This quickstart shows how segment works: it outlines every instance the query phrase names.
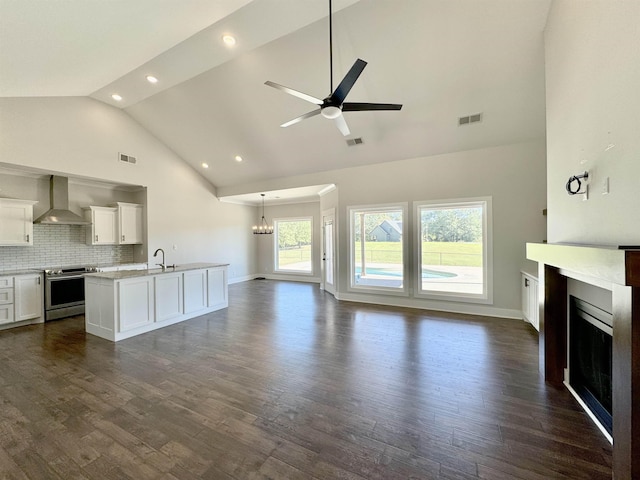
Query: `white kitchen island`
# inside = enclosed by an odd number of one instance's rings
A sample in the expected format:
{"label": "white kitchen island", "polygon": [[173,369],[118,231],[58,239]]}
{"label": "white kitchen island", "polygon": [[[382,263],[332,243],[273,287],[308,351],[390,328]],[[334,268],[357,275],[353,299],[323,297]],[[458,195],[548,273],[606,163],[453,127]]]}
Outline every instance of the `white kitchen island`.
{"label": "white kitchen island", "polygon": [[194,263],[164,269],[130,270],[94,273],[85,276],[85,328],[88,333],[113,341],[117,341],[190,319],[228,306],[227,264],[201,263]]}

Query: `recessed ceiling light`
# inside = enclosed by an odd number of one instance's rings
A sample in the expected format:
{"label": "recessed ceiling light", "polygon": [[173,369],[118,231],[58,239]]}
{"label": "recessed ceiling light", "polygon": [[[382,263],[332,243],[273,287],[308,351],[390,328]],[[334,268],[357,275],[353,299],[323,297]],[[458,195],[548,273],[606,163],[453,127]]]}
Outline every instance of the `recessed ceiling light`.
{"label": "recessed ceiling light", "polygon": [[236,43],[236,38],[233,36],[228,34],[224,34],[222,38],[224,44],[230,47],[235,45]]}
{"label": "recessed ceiling light", "polygon": [[202,163],[201,166],[206,169],[207,168],[209,168],[209,165],[206,163]]}
{"label": "recessed ceiling light", "polygon": [[123,99],[119,94],[115,93],[111,95],[111,97],[113,100],[120,101]]}
{"label": "recessed ceiling light", "polygon": [[154,84],[158,83],[158,79],[154,76],[150,75],[147,75],[146,78],[148,82]]}
{"label": "recessed ceiling light", "polygon": [[242,162],[243,160],[243,159],[240,155],[236,155],[234,158],[236,162]]}

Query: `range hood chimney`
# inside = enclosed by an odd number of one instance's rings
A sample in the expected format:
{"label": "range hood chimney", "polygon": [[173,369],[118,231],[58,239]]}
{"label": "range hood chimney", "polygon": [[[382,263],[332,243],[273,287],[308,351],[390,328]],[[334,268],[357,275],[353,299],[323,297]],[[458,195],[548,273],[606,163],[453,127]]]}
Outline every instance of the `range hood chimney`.
{"label": "range hood chimney", "polygon": [[65,225],[87,225],[92,223],[69,210],[68,183],[68,178],[66,177],[52,175],[50,178],[50,209],[32,222],[36,224]]}

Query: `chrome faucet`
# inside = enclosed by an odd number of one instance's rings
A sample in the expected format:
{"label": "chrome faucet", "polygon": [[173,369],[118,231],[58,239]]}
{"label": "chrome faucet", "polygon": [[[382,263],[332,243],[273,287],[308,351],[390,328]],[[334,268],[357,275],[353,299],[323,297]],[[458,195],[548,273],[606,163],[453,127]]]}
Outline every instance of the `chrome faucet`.
{"label": "chrome faucet", "polygon": [[157,264],[155,265],[159,265],[163,270],[166,269],[165,260],[165,253],[163,249],[162,248],[158,248],[153,255],[154,259],[157,256],[158,252],[162,252],[162,263]]}

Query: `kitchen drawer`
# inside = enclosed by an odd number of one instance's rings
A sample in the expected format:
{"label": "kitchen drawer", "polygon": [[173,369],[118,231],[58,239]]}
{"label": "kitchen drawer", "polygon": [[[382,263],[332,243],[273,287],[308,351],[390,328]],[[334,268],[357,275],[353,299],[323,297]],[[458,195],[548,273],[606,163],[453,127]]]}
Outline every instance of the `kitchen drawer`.
{"label": "kitchen drawer", "polygon": [[14,302],[14,292],[13,288],[0,288],[0,304],[13,304]]}
{"label": "kitchen drawer", "polygon": [[10,323],[14,321],[14,308],[12,304],[10,305],[0,305],[0,324]]}
{"label": "kitchen drawer", "polygon": [[13,277],[0,277],[0,288],[12,288],[13,286]]}

